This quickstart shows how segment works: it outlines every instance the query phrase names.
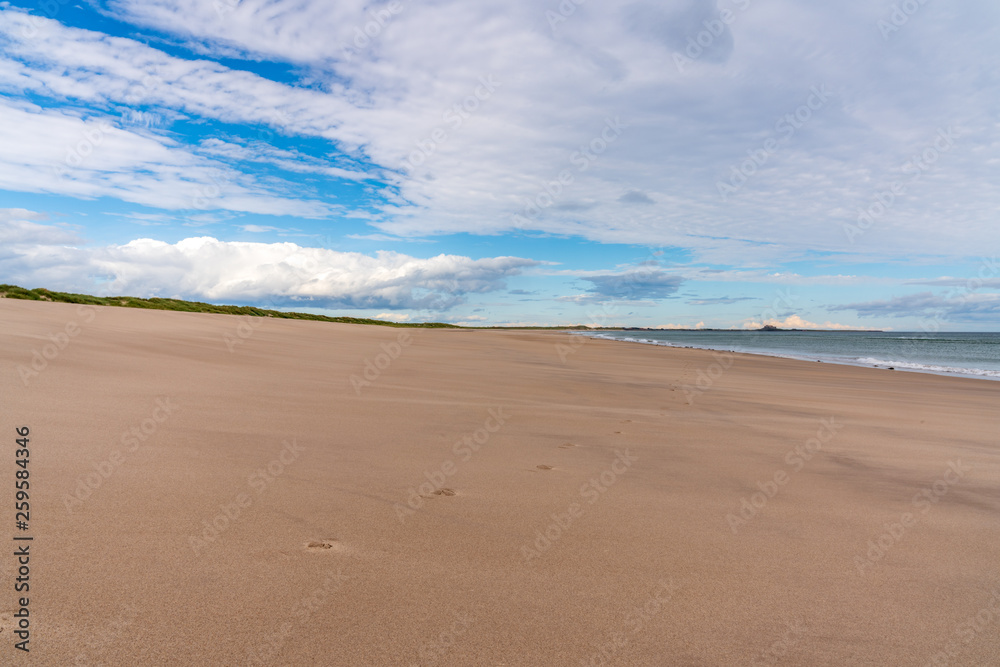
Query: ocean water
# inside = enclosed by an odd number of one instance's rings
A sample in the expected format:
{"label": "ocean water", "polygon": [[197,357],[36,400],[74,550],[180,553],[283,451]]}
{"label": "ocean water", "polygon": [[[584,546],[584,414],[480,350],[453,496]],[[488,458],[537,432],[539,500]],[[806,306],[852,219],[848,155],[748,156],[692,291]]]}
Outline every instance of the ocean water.
{"label": "ocean water", "polygon": [[844,364],[939,374],[968,376],[1000,380],[1000,333],[785,331],[768,332],[750,331],[656,331],[579,332],[580,335],[658,345],[732,351]]}

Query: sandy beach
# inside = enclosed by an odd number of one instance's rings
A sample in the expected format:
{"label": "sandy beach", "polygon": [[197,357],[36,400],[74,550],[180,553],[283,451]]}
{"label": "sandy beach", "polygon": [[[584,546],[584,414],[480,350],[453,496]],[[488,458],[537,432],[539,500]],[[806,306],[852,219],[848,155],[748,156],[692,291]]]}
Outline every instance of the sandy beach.
{"label": "sandy beach", "polygon": [[[0,300],[1,498],[9,548],[0,560],[0,660],[3,664],[86,665],[992,665],[1000,664],[1000,465],[997,382],[575,338],[560,332],[408,329]],[[16,427],[30,428],[30,529],[15,530]],[[30,535],[30,595],[14,592],[17,535]],[[14,649],[19,596],[30,597],[30,657]]]}

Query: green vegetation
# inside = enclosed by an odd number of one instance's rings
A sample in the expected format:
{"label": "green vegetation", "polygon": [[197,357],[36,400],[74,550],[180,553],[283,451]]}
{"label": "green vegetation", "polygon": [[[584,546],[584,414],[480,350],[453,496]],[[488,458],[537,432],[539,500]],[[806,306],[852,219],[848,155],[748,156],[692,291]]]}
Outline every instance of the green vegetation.
{"label": "green vegetation", "polygon": [[304,313],[279,311],[246,306],[217,305],[176,299],[156,298],[145,299],[127,296],[101,297],[79,294],[56,292],[41,288],[30,290],[17,286],[0,284],[0,298],[7,298],[104,306],[108,306],[205,313],[211,313],[305,320],[398,327],[442,328],[463,328],[456,325],[436,322],[426,323],[401,323],[364,318],[342,317],[333,317]]}
{"label": "green vegetation", "polygon": [[398,327],[469,329],[519,329],[542,330],[617,330],[621,327],[591,327],[584,325],[560,326],[531,326],[511,327],[499,326],[469,327],[437,322],[421,323],[403,323],[364,318],[334,317],[304,313],[279,311],[248,306],[216,305],[207,303],[165,298],[142,298],[127,296],[99,297],[81,294],[57,292],[41,288],[31,290],[13,285],[0,284],[0,298],[6,298],[91,305],[206,313],[226,314],[246,316],[265,317]]}

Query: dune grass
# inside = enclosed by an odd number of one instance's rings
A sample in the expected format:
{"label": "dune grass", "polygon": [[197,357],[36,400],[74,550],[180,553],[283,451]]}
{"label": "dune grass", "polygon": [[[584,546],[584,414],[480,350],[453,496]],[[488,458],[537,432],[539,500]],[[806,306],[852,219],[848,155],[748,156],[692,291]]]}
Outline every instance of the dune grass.
{"label": "dune grass", "polygon": [[201,302],[164,298],[142,298],[127,296],[97,297],[89,295],[51,291],[43,288],[28,289],[13,285],[0,284],[0,298],[6,298],[92,305],[204,313],[226,314],[265,317],[398,327],[437,328],[464,328],[457,325],[437,322],[417,323],[403,323],[364,318],[344,317],[334,317],[305,313],[280,311],[249,306],[218,305]]}

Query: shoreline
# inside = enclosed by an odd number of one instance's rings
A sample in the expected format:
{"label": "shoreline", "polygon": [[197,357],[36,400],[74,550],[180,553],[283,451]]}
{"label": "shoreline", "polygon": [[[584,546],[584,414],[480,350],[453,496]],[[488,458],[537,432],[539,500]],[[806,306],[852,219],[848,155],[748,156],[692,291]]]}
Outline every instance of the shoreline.
{"label": "shoreline", "polygon": [[[876,364],[836,356],[800,355],[775,351],[771,352],[760,350],[736,350],[729,347],[714,347],[678,344],[667,341],[656,341],[651,339],[619,338],[608,336],[600,332],[581,332],[567,330],[569,334],[596,339],[678,349],[691,349],[753,355],[774,358],[789,359],[806,362],[816,362],[846,366],[933,375],[941,377],[957,377],[990,381],[1000,381],[1000,371],[985,369],[965,369],[979,372],[960,372],[960,367],[951,367],[928,364],[915,364],[921,368],[906,367],[902,364],[910,364],[915,362],[895,361]],[[758,333],[752,330],[748,335]]]}

